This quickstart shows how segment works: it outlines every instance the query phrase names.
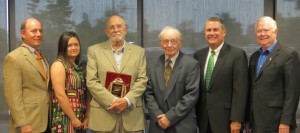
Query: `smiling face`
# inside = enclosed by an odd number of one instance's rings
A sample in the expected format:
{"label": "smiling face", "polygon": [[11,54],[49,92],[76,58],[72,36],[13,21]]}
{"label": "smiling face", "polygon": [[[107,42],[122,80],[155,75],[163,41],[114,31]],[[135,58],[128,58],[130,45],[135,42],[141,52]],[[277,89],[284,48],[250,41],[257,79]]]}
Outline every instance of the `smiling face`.
{"label": "smiling face", "polygon": [[224,27],[222,27],[222,24],[218,21],[207,21],[205,27],[204,32],[205,30],[205,38],[209,46],[213,49],[214,49],[221,45],[224,41],[226,33],[226,31]]}
{"label": "smiling face", "polygon": [[24,29],[21,29],[20,33],[24,43],[34,48],[34,49],[38,49],[40,46],[43,39],[43,31],[41,23],[38,20],[34,19],[29,19],[27,20],[26,20]]}
{"label": "smiling face", "polygon": [[113,16],[108,19],[107,24],[105,30],[106,35],[109,37],[110,41],[115,42],[120,42],[125,40],[125,36],[127,33],[128,29],[126,25],[125,24],[124,19],[123,19],[119,16]]}
{"label": "smiling face", "polygon": [[256,25],[256,39],[260,46],[261,46],[262,50],[266,50],[267,49],[275,42],[277,35],[277,28],[273,25],[277,23],[275,23],[270,20],[268,20],[262,19],[258,21]]}
{"label": "smiling face", "polygon": [[80,54],[80,44],[77,38],[75,37],[73,37],[69,39],[67,49],[67,57],[71,60],[75,61],[76,57]]}

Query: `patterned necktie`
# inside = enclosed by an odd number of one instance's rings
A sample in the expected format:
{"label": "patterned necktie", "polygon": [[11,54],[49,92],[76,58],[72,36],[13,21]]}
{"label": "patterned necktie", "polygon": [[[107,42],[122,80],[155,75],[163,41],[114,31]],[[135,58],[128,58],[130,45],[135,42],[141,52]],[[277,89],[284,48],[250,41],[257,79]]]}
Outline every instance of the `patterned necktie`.
{"label": "patterned necktie", "polygon": [[46,73],[42,60],[42,58],[39,51],[37,50],[34,51],[34,52],[36,56],[36,60],[37,60],[41,68],[43,76],[46,78],[47,78]]}
{"label": "patterned necktie", "polygon": [[214,58],[215,52],[213,51],[211,51],[211,54],[209,58],[206,70],[205,82],[207,90],[208,90],[210,83],[211,77],[214,67]]}
{"label": "patterned necktie", "polygon": [[165,72],[164,71],[165,82],[165,86],[167,86],[168,82],[169,81],[172,69],[171,64],[172,63],[171,59],[168,58],[166,61]]}

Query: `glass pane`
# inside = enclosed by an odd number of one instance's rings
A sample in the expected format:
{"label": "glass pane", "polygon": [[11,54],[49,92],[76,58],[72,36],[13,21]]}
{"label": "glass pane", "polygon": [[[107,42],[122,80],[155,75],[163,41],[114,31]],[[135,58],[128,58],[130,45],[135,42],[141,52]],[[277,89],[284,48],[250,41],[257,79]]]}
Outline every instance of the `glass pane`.
{"label": "glass pane", "polygon": [[183,38],[183,43],[182,52],[192,55],[195,51],[208,46],[204,38],[203,30],[206,20],[211,17],[214,16],[222,18],[227,28],[227,36],[225,41],[231,44],[243,48],[249,57],[257,48],[254,31],[254,26],[257,19],[264,14],[264,1],[258,0],[238,0],[240,1],[232,0],[213,0],[215,1],[207,0],[144,0],[144,7],[144,44],[149,58],[153,58],[163,52],[162,51],[159,46],[159,42],[158,35],[163,27],[169,25],[178,28],[182,32]]}
{"label": "glass pane", "polygon": [[4,96],[3,93],[3,80],[2,71],[3,61],[5,56],[8,52],[8,38],[7,19],[7,0],[1,0],[0,3],[0,61],[1,59],[0,64],[0,101],[0,126],[1,132],[8,132],[8,108],[5,102]]}
{"label": "glass pane", "polygon": [[[15,18],[16,20],[16,27],[19,27],[21,23],[25,19],[30,17],[34,17],[38,19],[42,22],[44,30],[44,40],[42,46],[42,50],[44,50],[50,61],[54,60],[56,56],[58,39],[62,32],[71,30],[77,32],[80,38],[82,46],[82,50],[83,60],[86,60],[86,53],[87,47],[93,44],[101,42],[107,40],[107,38],[103,31],[106,25],[106,21],[108,17],[114,14],[118,14],[123,16],[129,27],[129,31],[126,38],[128,41],[133,43],[137,42],[137,4],[136,0],[89,0],[89,2],[84,1],[80,0],[50,0],[46,1],[36,0],[16,0],[15,10],[16,12]],[[21,39],[19,33],[19,28],[16,28],[16,39],[19,42],[13,47],[18,47],[20,43]]]}
{"label": "glass pane", "polygon": [[[300,19],[300,1],[298,0],[284,0],[280,1],[278,0],[276,9],[277,9],[276,15],[276,19],[278,27],[278,41],[292,48],[294,48],[300,55],[300,41],[299,37],[300,25],[299,27]],[[299,103],[296,116],[297,120],[297,126],[299,127],[300,125],[300,105]],[[300,132],[300,130],[298,127],[296,132]]]}

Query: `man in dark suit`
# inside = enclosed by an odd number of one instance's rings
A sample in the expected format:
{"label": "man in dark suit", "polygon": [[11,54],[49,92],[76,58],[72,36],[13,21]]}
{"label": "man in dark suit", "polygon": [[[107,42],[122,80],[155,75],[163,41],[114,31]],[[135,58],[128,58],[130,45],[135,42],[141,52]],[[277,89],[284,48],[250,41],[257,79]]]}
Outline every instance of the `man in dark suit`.
{"label": "man in dark suit", "polygon": [[248,75],[247,58],[245,52],[241,49],[232,46],[224,42],[224,39],[226,34],[226,30],[221,19],[213,17],[207,20],[204,31],[205,31],[205,37],[209,47],[203,49],[194,53],[194,58],[200,62],[200,75],[201,73],[200,82],[200,97],[196,106],[198,125],[200,133],[237,133],[241,131],[242,123],[244,122],[248,90]]}
{"label": "man in dark suit", "polygon": [[252,54],[249,65],[250,77],[250,91],[251,89],[249,104],[250,102],[250,121],[252,129],[255,133],[282,133],[295,132],[296,124],[295,116],[299,100],[300,72],[300,61],[297,52],[281,44],[276,40],[277,34],[277,23],[270,17],[265,16],[259,19],[256,24],[256,37],[257,41],[261,47],[259,50]]}
{"label": "man in dark suit", "polygon": [[197,101],[199,94],[199,86],[200,76],[199,65],[197,61],[190,57],[185,55],[180,51],[181,43],[182,43],[181,34],[177,29],[166,26],[161,32],[159,36],[160,38],[160,45],[164,52],[158,59],[148,63],[147,71],[148,77],[148,83],[147,88],[145,92],[145,102],[151,117],[150,121],[149,132],[152,133],[197,133],[196,116],[194,107]]}

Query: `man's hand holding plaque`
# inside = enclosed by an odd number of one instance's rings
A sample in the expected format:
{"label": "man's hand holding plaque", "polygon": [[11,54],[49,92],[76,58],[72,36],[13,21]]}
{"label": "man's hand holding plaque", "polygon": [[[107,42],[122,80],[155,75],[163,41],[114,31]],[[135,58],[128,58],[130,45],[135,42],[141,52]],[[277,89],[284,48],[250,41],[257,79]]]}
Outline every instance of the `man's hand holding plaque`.
{"label": "man's hand holding plaque", "polygon": [[126,110],[126,109],[128,105],[127,101],[123,98],[119,98],[115,100],[114,100],[111,105],[106,109],[111,110],[113,110],[118,113],[120,113]]}
{"label": "man's hand holding plaque", "polygon": [[106,75],[105,87],[107,88],[109,92],[110,92],[117,97],[110,105],[107,109],[109,110],[113,110],[118,113],[125,111],[128,105],[127,100],[124,98],[123,97],[130,91],[131,75],[124,74],[115,72],[110,72],[108,71]]}

